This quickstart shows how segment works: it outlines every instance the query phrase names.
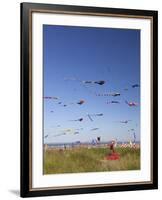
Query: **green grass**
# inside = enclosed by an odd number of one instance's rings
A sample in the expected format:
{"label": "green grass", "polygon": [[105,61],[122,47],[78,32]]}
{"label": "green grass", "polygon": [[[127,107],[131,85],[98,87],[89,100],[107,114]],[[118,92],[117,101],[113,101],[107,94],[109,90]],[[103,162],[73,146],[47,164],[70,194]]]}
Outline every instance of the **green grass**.
{"label": "green grass", "polygon": [[89,149],[85,148],[68,149],[61,151],[60,151],[56,149],[50,149],[45,151],[47,152],[44,152],[44,174],[68,173],[90,172],[112,171],[127,170],[136,170],[140,169],[140,149],[133,149],[126,147],[128,148],[117,148],[116,150],[120,155],[120,159],[118,160],[106,160],[105,158],[108,153],[110,153],[108,148],[93,148]]}

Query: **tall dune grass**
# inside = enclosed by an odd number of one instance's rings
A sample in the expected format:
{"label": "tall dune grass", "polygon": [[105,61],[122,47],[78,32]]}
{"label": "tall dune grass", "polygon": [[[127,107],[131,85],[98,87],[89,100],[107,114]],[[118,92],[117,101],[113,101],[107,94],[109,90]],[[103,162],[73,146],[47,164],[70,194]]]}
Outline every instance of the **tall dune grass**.
{"label": "tall dune grass", "polygon": [[60,151],[56,149],[49,149],[44,152],[44,174],[68,173],[90,172],[112,171],[127,170],[136,170],[140,169],[140,149],[133,149],[128,147],[126,148],[117,148],[116,150],[120,155],[120,159],[118,160],[106,160],[105,157],[110,153],[108,148],[103,148],[99,147],[101,148],[80,148],[68,149]]}

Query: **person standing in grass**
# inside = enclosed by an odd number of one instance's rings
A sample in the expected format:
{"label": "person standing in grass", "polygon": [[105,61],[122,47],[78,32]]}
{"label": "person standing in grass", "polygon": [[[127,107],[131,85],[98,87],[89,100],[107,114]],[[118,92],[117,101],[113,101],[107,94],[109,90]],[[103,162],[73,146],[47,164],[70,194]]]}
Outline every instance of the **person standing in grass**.
{"label": "person standing in grass", "polygon": [[113,140],[109,146],[111,152],[112,153],[110,154],[115,153],[115,149],[114,148],[115,142]]}

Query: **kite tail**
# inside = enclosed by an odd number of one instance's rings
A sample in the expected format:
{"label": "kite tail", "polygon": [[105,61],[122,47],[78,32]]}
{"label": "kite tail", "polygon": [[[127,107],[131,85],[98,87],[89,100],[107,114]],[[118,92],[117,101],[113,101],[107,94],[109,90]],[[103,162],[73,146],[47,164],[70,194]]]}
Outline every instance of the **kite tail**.
{"label": "kite tail", "polygon": [[90,121],[94,121],[93,120],[89,114],[87,116],[89,117]]}

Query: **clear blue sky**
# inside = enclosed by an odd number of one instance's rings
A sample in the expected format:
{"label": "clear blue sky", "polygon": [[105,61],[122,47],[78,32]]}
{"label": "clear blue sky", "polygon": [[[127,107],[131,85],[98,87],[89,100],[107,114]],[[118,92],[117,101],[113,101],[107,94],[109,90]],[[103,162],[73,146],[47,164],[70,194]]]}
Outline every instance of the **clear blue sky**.
{"label": "clear blue sky", "polygon": [[[107,141],[116,138],[120,141],[133,140],[133,136],[128,131],[128,129],[134,128],[138,142],[140,138],[140,88],[132,88],[131,85],[136,84],[140,84],[140,31],[138,30],[103,28],[75,27],[67,26],[43,25],[43,52],[44,74],[44,96],[58,96],[59,100],[44,100],[44,135],[50,135],[43,141],[46,143],[72,142],[79,141],[91,141],[100,135],[102,141]],[[105,85],[89,84],[84,84],[79,81],[71,80],[65,80],[65,78],[75,78],[81,80],[106,80]],[[118,97],[103,97],[95,96],[95,93],[108,93],[111,92],[118,92],[122,95]],[[80,134],[74,135],[72,131],[62,136],[52,137],[65,131],[63,129],[76,129],[83,128],[80,132]],[[87,118],[87,113],[92,114],[103,113],[103,116],[97,117],[93,117],[94,121],[92,122]],[[129,107],[124,100],[138,102],[139,104],[137,107]],[[106,101],[118,100],[121,104],[106,104]],[[81,99],[86,100],[82,106],[75,103]],[[78,119],[83,118],[83,122],[74,122],[68,120]],[[123,124],[116,121],[131,120],[128,124]],[[63,102],[67,107],[58,104],[59,101]],[[95,131],[89,131],[93,128],[100,128]],[[128,92],[123,89],[128,87]],[[61,128],[56,126],[61,124]]]}

